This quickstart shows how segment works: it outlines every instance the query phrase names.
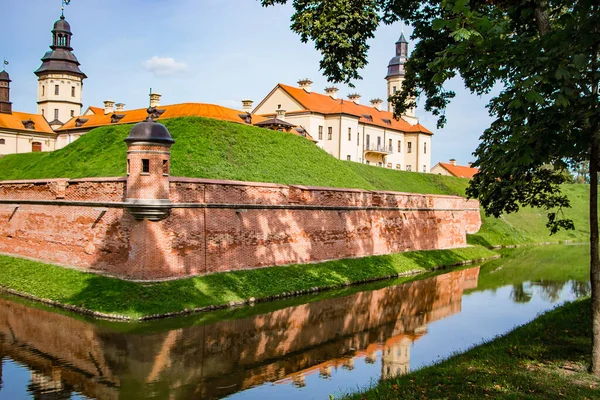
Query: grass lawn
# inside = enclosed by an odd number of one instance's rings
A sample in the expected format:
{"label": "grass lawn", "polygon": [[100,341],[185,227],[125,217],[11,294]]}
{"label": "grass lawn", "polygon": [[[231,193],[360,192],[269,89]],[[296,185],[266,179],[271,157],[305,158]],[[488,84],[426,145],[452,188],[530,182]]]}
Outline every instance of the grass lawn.
{"label": "grass lawn", "polygon": [[298,265],[214,274],[158,283],[135,283],[7,256],[0,256],[0,286],[40,298],[108,314],[122,315],[134,319],[150,315],[176,312],[214,305],[220,305],[247,300],[252,297],[261,299],[287,292],[309,290],[314,287],[333,288],[370,279],[383,278],[411,271],[426,271],[471,260],[494,257],[498,254],[479,245],[470,248],[399,253],[355,259],[347,259],[307,265]]}
{"label": "grass lawn", "polygon": [[404,376],[384,381],[364,392],[350,395],[346,399],[596,399],[600,398],[600,380],[587,373],[586,368],[590,361],[591,345],[591,303],[588,299],[568,304],[551,311],[501,337],[437,364]]}

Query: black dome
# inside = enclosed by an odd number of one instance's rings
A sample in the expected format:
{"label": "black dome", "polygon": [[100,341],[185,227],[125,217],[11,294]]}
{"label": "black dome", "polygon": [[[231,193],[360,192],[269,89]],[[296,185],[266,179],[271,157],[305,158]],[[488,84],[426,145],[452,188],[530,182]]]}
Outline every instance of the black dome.
{"label": "black dome", "polygon": [[[166,144],[171,144],[175,143],[168,130],[164,125],[156,122],[149,117],[146,120],[137,124],[130,130],[129,135],[124,141],[128,143],[141,142],[159,143]],[[149,114],[153,113],[155,110],[149,108]]]}
{"label": "black dome", "polygon": [[65,20],[64,16],[61,16],[59,20],[57,20],[54,24],[53,31],[58,31],[71,33],[71,28],[69,23]]}

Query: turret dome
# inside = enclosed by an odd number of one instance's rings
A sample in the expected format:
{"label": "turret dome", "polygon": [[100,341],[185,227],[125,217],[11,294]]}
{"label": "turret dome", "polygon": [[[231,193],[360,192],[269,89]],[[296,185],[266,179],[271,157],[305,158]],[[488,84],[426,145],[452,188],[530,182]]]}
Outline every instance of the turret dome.
{"label": "turret dome", "polygon": [[61,32],[70,33],[71,29],[70,25],[65,19],[64,15],[61,15],[60,19],[55,22],[53,28],[53,32]]}

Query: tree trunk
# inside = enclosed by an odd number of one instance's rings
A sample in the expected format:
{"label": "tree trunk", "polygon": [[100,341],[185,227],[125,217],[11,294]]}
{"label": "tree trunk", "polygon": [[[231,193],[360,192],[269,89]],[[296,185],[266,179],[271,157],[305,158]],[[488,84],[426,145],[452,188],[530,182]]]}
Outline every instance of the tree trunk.
{"label": "tree trunk", "polygon": [[600,378],[600,269],[599,246],[598,211],[598,177],[599,145],[596,133],[591,146],[590,173],[590,193],[589,197],[590,233],[590,276],[592,299],[592,352],[590,372]]}

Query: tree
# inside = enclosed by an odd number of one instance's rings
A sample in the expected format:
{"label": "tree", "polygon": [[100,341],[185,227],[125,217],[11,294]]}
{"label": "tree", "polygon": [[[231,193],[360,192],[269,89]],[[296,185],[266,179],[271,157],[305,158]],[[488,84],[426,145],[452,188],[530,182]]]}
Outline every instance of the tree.
{"label": "tree", "polygon": [[[468,195],[479,199],[486,213],[495,216],[516,211],[523,206],[541,207],[547,211],[551,234],[562,228],[571,229],[574,223],[562,216],[562,209],[569,206],[568,198],[561,192],[561,184],[566,180],[563,172],[589,160],[590,201],[590,272],[593,314],[593,343],[591,372],[600,377],[600,264],[598,240],[598,171],[600,160],[599,56],[600,42],[600,14],[597,0],[314,0],[290,0],[295,9],[291,26],[304,42],[311,40],[322,54],[321,68],[330,81],[350,83],[360,77],[356,71],[367,63],[368,41],[380,23],[391,23],[401,19],[414,27],[412,38],[419,40],[406,66],[406,78],[402,90],[392,97],[396,116],[416,105],[414,99],[421,95],[425,98],[425,109],[438,117],[438,127],[446,123],[443,111],[455,94],[444,88],[444,82],[459,75],[469,90],[476,94],[488,94],[495,88],[501,92],[488,103],[489,114],[496,119],[481,137],[474,165],[480,169],[468,188]],[[261,0],[263,5],[284,4],[289,0]],[[555,168],[543,168],[546,163]]]}

